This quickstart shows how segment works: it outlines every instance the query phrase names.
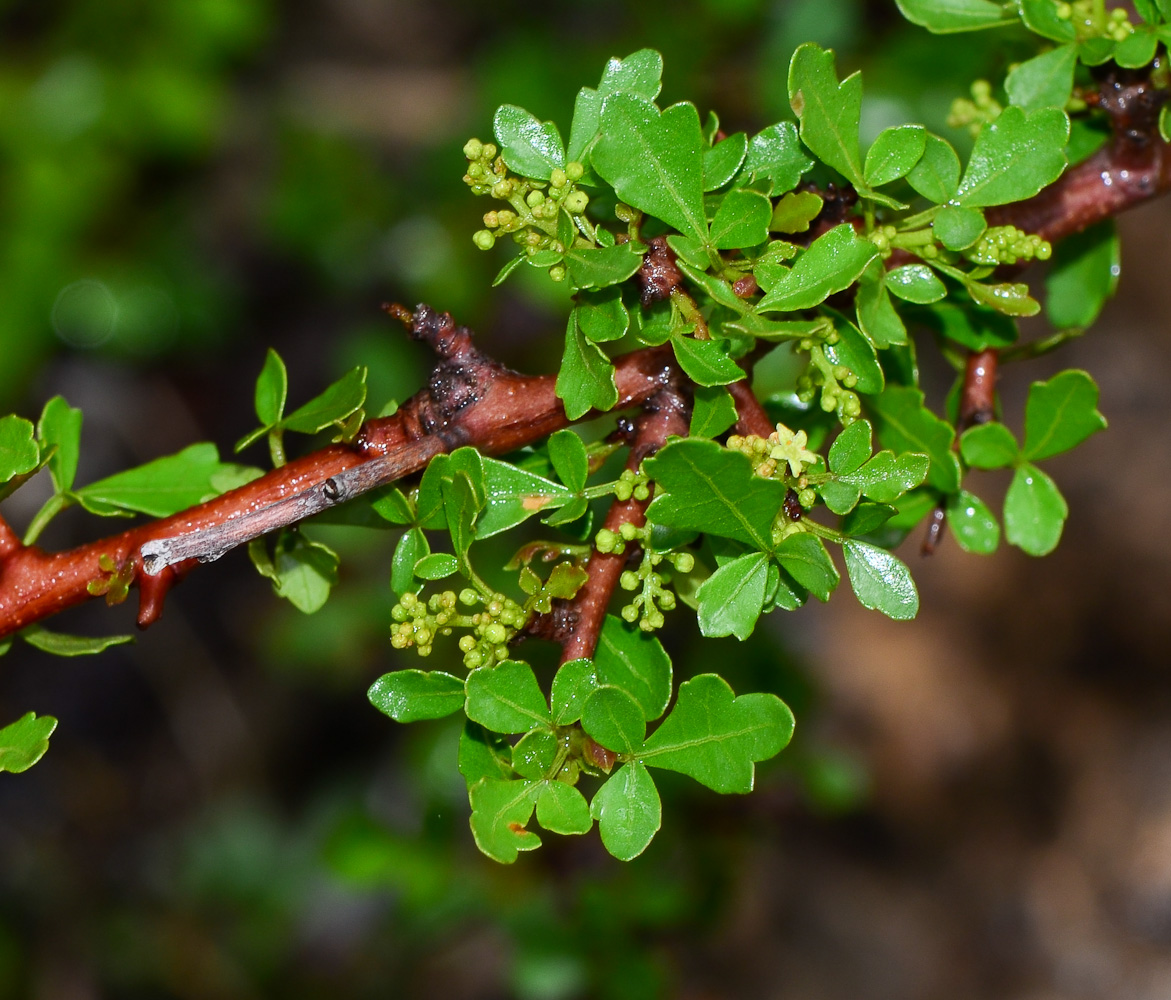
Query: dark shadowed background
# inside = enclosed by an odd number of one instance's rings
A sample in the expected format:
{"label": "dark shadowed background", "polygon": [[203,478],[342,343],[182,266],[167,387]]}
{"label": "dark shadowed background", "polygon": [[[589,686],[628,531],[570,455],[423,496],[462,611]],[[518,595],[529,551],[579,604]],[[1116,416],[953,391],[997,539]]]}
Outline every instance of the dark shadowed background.
{"label": "dark shadowed background", "polygon": [[[905,546],[924,601],[917,621],[898,624],[859,608],[851,595],[771,621],[748,642],[703,641],[682,610],[665,635],[681,676],[715,666],[739,689],[776,690],[799,716],[792,748],[759,770],[756,794],[726,798],[664,775],[664,830],[641,859],[622,865],[590,837],[556,839],[507,868],[481,857],[471,841],[452,725],[396,726],[368,705],[364,689],[383,671],[413,664],[388,645],[390,533],[317,529],[343,556],[342,580],[327,608],[309,618],[274,598],[240,552],[194,574],[170,596],[164,619],[136,642],[87,660],[58,660],[19,644],[0,663],[0,725],[29,709],[61,719],[48,756],[26,775],[0,774],[0,1000],[97,998],[632,997],[954,1000],[1161,999],[1171,996],[1171,552],[1171,364],[1167,336],[1166,203],[1124,218],[1122,290],[1095,332],[1061,354],[1004,372],[1005,418],[1018,426],[1029,381],[1078,365],[1098,377],[1110,430],[1050,467],[1073,511],[1059,550],[1040,562],[1009,549],[987,559],[961,554],[949,540],[930,561]],[[230,448],[252,425],[252,383],[271,344],[287,359],[293,406],[357,363],[369,364],[372,409],[418,388],[428,361],[378,309],[381,301],[427,302],[474,326],[487,350],[524,371],[551,371],[559,358],[564,303],[536,270],[489,293],[501,257],[476,251],[470,238],[487,206],[462,185],[464,140],[489,137],[492,109],[506,100],[565,123],[577,86],[597,83],[605,58],[653,45],[666,56],[664,97],[718,110],[728,130],[756,130],[787,113],[784,81],[791,49],[806,39],[837,47],[841,69],[865,68],[864,139],[893,123],[920,119],[941,130],[948,105],[979,74],[998,79],[1016,52],[1014,36],[937,39],[902,24],[892,3],[855,0],[708,0],[537,4],[360,0],[10,0],[0,3],[0,410],[35,414],[57,392],[85,411],[80,483],[207,439]],[[85,635],[133,630],[133,603],[77,609],[51,625]],[[70,510],[42,538],[60,548],[122,527]],[[37,481],[5,502],[4,513],[21,530],[49,491]],[[949,373],[927,363],[928,399],[941,402]],[[995,499],[1007,484],[985,473],[974,488]]]}

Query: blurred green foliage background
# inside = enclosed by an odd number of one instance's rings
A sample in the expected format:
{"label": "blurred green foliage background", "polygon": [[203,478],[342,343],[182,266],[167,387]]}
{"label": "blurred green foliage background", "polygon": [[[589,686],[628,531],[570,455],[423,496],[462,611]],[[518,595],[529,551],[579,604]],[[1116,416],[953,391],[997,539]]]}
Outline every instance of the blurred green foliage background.
{"label": "blurred green foliage background", "polygon": [[[365,703],[365,686],[395,662],[387,640],[391,536],[320,529],[343,554],[343,583],[326,609],[310,618],[278,604],[239,553],[195,575],[173,595],[160,626],[92,663],[56,661],[19,647],[1,661],[0,722],[30,708],[62,719],[48,757],[26,776],[0,775],[0,999],[98,997],[722,997],[1098,996],[1092,992],[1026,993],[1031,982],[1052,982],[1069,943],[1036,931],[1017,867],[979,861],[997,842],[1022,864],[1058,835],[1061,732],[1024,724],[973,749],[974,760],[1006,755],[988,780],[950,773],[908,800],[905,784],[884,798],[882,774],[906,775],[948,739],[902,746],[841,672],[811,681],[807,664],[849,655],[841,635],[862,635],[867,659],[909,702],[906,727],[948,726],[951,688],[929,705],[905,663],[948,664],[963,636],[986,637],[991,604],[1012,616],[1014,590],[1003,584],[994,598],[940,581],[1020,573],[1022,556],[942,561],[921,589],[943,588],[909,651],[858,631],[817,609],[778,630],[702,644],[683,614],[667,639],[682,677],[715,662],[737,689],[777,691],[800,719],[793,748],[759,772],[758,792],[727,800],[664,777],[665,830],[637,863],[615,863],[592,837],[555,843],[505,869],[474,851],[450,726],[395,727]],[[595,84],[606,58],[650,45],[665,53],[665,96],[717,109],[727,129],[754,131],[786,115],[785,80],[791,49],[807,39],[837,47],[841,69],[865,68],[864,140],[888,125],[919,119],[941,130],[949,103],[975,76],[1003,74],[1015,39],[934,38],[902,24],[892,4],[859,0],[571,0],[557,5],[379,0],[10,0],[0,3],[0,409],[34,415],[58,391],[86,411],[80,483],[208,438],[224,452],[251,424],[251,384],[270,344],[288,360],[293,406],[355,363],[369,364],[372,408],[414,392],[428,362],[379,311],[381,301],[428,302],[476,328],[487,350],[526,372],[555,367],[564,322],[559,292],[535,271],[489,293],[500,260],[470,243],[484,210],[461,183],[464,140],[489,134],[493,108],[505,101],[565,123],[578,86]],[[132,609],[78,608],[60,627],[89,634],[131,628]],[[48,547],[72,545],[104,529],[71,510],[44,537]],[[35,482],[5,505],[20,528],[41,500]],[[1010,713],[1029,700],[984,660]],[[977,830],[957,865],[948,867],[959,828]],[[958,609],[975,600],[979,617],[961,623]],[[976,957],[954,960],[965,941]]]}

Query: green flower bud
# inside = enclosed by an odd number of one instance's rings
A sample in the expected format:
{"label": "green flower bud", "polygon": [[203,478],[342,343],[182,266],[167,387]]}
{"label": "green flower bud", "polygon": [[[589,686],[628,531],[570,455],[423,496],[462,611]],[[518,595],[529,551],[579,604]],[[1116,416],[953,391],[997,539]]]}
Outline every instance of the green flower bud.
{"label": "green flower bud", "polygon": [[580,214],[584,212],[589,202],[588,196],[583,191],[573,191],[565,198],[564,203],[566,210],[573,214]]}
{"label": "green flower bud", "polygon": [[798,501],[804,509],[811,509],[816,501],[816,494],[814,490],[810,488],[805,488],[798,492]]}
{"label": "green flower bud", "polygon": [[561,188],[565,187],[568,179],[566,171],[555,167],[550,176],[550,184],[552,188]]}
{"label": "green flower bud", "polygon": [[545,199],[543,192],[536,190],[534,190],[529,192],[524,201],[532,208],[542,204]]}
{"label": "green flower bud", "polygon": [[619,533],[625,541],[631,541],[638,535],[638,529],[633,523],[625,522],[619,527]]}
{"label": "green flower bud", "polygon": [[490,160],[496,156],[498,151],[497,146],[492,143],[487,143],[483,145],[482,154],[484,158]]}
{"label": "green flower bud", "polygon": [[459,601],[466,606],[473,606],[479,602],[479,595],[473,588],[464,588],[459,595]]}
{"label": "green flower bud", "polygon": [[638,588],[639,584],[639,580],[638,576],[634,571],[626,570],[621,574],[619,583],[623,590],[632,591]]}
{"label": "green flower bud", "polygon": [[472,635],[465,635],[460,638],[458,645],[461,652],[468,653],[472,651],[476,646],[476,641]]}
{"label": "green flower bud", "polygon": [[498,181],[492,185],[491,192],[493,197],[502,200],[506,200],[513,192],[515,185],[511,179],[504,179]]}
{"label": "green flower bud", "polygon": [[470,160],[474,160],[479,159],[483,152],[483,144],[476,138],[471,138],[465,144],[463,148],[463,153],[466,158]]}
{"label": "green flower bud", "polygon": [[691,572],[694,567],[694,558],[692,554],[684,552],[674,554],[673,563],[677,571],[684,574]]}
{"label": "green flower bud", "polygon": [[614,532],[607,528],[603,528],[597,532],[595,539],[595,546],[598,551],[604,553],[608,553],[614,550],[615,545],[618,539]]}
{"label": "green flower bud", "polygon": [[632,605],[627,605],[621,609],[621,617],[629,623],[633,623],[638,617],[638,609]]}
{"label": "green flower bud", "polygon": [[555,282],[560,282],[565,280],[566,276],[566,269],[561,265],[554,265],[549,270],[549,278]]}
{"label": "green flower bud", "polygon": [[507,636],[507,632],[504,626],[494,621],[483,629],[483,636],[485,641],[493,645],[498,645],[506,641]]}
{"label": "green flower bud", "polygon": [[485,251],[489,250],[494,246],[495,240],[495,235],[486,229],[477,231],[472,238],[475,245],[480,249]]}
{"label": "green flower bud", "polygon": [[576,181],[580,179],[584,172],[584,167],[580,162],[572,161],[566,165],[565,170],[568,179],[572,181]]}

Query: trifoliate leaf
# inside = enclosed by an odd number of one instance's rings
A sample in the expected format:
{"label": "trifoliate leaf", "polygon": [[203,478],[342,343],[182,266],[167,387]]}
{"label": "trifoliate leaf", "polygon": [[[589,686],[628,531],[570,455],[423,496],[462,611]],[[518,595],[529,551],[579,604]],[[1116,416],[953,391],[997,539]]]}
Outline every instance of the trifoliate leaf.
{"label": "trifoliate leaf", "polygon": [[464,682],[453,675],[438,671],[427,672],[416,669],[405,669],[384,674],[368,689],[368,700],[378,709],[396,721],[403,723],[444,717],[463,708],[465,699]]}
{"label": "trifoliate leaf", "polygon": [[866,155],[864,166],[864,177],[866,184],[875,187],[890,183],[905,176],[923,156],[926,144],[926,131],[922,125],[903,125],[886,129],[877,136]]}
{"label": "trifoliate leaf", "polygon": [[856,539],[849,539],[843,543],[843,551],[850,583],[860,603],[869,609],[878,610],[895,620],[907,620],[915,617],[919,608],[919,597],[908,567],[889,551]]}
{"label": "trifoliate leaf", "polygon": [[828,601],[830,595],[840,581],[840,577],[820,538],[810,533],[801,531],[788,536],[777,548],[775,555],[781,566],[799,583],[823,602]]}
{"label": "trifoliate leaf", "polygon": [[565,167],[565,150],[559,133],[554,122],[540,122],[527,110],[511,105],[503,105],[496,110],[493,127],[505,164],[514,172],[521,176],[548,181],[553,169]]}
{"label": "trifoliate leaf", "polygon": [[745,542],[763,551],[772,551],[772,523],[784,500],[785,488],[782,483],[756,476],[747,455],[725,449],[714,442],[689,439],[670,443],[643,465],[656,484],[655,497],[646,513],[651,522],[677,528],[700,531]]}
{"label": "trifoliate leaf", "polygon": [[1005,537],[1008,542],[1035,556],[1048,555],[1058,544],[1068,512],[1068,506],[1053,480],[1032,464],[1025,463],[1016,469],[1005,498],[1004,511]]}
{"label": "trifoliate leaf", "polygon": [[469,795],[472,810],[470,825],[476,844],[483,853],[494,860],[505,864],[515,862],[519,851],[533,850],[540,846],[541,841],[537,834],[525,829],[532,815],[536,799],[542,789],[542,783],[537,781],[483,778],[471,787]]}
{"label": "trifoliate leaf", "polygon": [[[82,411],[69,405],[63,397],[55,396],[46,403],[39,421],[37,433],[43,453],[55,448],[47,463],[56,493],[70,492],[73,486],[79,457],[80,435],[82,423]],[[0,457],[0,465],[4,459]]]}
{"label": "trifoliate leaf", "polygon": [[1017,65],[1006,75],[1005,86],[1010,103],[1029,111],[1047,107],[1064,108],[1071,95],[1077,59],[1077,48],[1074,43],[1060,46]]}
{"label": "trifoliate leaf", "polygon": [[794,719],[788,707],[773,694],[759,693],[737,696],[723,678],[711,673],[700,675],[680,685],[676,705],[666,719],[645,742],[637,757],[641,762],[686,774],[715,791],[725,793],[748,793],[754,783],[754,763],[773,757],[787,745],[793,733]]}
{"label": "trifoliate leaf", "polygon": [[830,295],[846,288],[854,282],[879,251],[874,243],[858,236],[852,225],[843,223],[819,237],[804,251],[790,270],[782,273],[782,277],[757,305],[758,312],[791,311],[810,308],[821,303]]}
{"label": "trifoliate leaf", "polygon": [[812,167],[813,161],[803,152],[796,128],[791,122],[781,122],[763,130],[750,140],[745,161],[744,173],[754,179],[766,178],[771,182],[770,195],[774,196],[792,190],[798,184],[803,173]]}
{"label": "trifoliate leaf", "polygon": [[51,716],[39,716],[30,711],[16,721],[0,729],[0,772],[22,773],[35,764],[47,751],[50,737],[57,725],[57,719]]}
{"label": "trifoliate leaf", "polygon": [[657,638],[638,629],[629,627],[613,615],[606,615],[593,659],[596,680],[599,685],[610,685],[620,689],[630,696],[640,709],[643,719],[650,721],[659,717],[666,708],[672,689],[672,669],[670,659]]}
{"label": "trifoliate leaf", "polygon": [[1035,382],[1031,385],[1026,407],[1024,457],[1034,461],[1044,459],[1071,449],[1094,433],[1106,427],[1106,420],[1097,409],[1098,387],[1088,373],[1080,370],[1067,370],[1044,382]]}
{"label": "trifoliate leaf", "polygon": [[985,469],[992,469],[1010,466],[1016,462],[1019,450],[1015,437],[1006,426],[998,422],[990,422],[985,424],[972,427],[965,431],[960,440],[960,451],[965,462],[971,467]]}
{"label": "trifoliate leaf", "polygon": [[954,197],[958,189],[961,169],[960,159],[949,142],[928,132],[923,155],[907,175],[907,181],[915,191],[936,204],[944,204]]}
{"label": "trifoliate leaf", "polygon": [[602,129],[591,155],[594,168],[615,190],[621,200],[667,223],[684,234],[703,239],[708,234],[703,205],[703,141],[698,114],[693,104],[681,103],[659,112],[652,102],[633,94],[619,93],[605,99],[602,112]]}
{"label": "trifoliate leaf", "polygon": [[556,395],[563,401],[568,418],[575,421],[593,408],[605,412],[618,402],[618,393],[614,380],[613,364],[603,351],[583,334],[571,314],[566,334],[564,355],[556,383]]}
{"label": "trifoliate leaf", "polygon": [[1050,322],[1055,328],[1088,327],[1095,321],[1105,303],[1115,292],[1120,272],[1120,253],[1118,236],[1113,220],[1108,220],[1061,241],[1054,249],[1053,260],[1045,282],[1047,293],[1045,308]]}
{"label": "trifoliate leaf", "polygon": [[466,711],[468,718],[495,732],[506,733],[522,733],[551,722],[550,711],[531,668],[526,662],[505,660],[493,666],[482,667],[469,673],[466,682]]}
{"label": "trifoliate leaf", "polygon": [[993,28],[1010,22],[1016,10],[990,0],[896,0],[900,10],[909,21],[926,28],[933,33],[952,33]]}
{"label": "trifoliate leaf", "polygon": [[928,455],[931,463],[927,479],[930,484],[944,493],[955,492],[959,487],[960,470],[958,461],[951,448],[954,437],[954,429],[923,406],[923,394],[920,390],[905,386],[888,386],[880,396],[868,398],[867,403],[874,415],[876,427],[880,440],[897,453],[910,451]]}
{"label": "trifoliate leaf", "polygon": [[128,635],[121,635],[97,637],[84,637],[52,632],[38,625],[31,625],[21,630],[18,634],[29,644],[43,651],[54,655],[67,657],[98,654],[113,646],[133,642],[135,637]]}
{"label": "trifoliate leaf", "polygon": [[643,764],[633,761],[618,769],[596,793],[591,803],[591,815],[598,821],[599,831],[603,844],[610,853],[620,860],[632,860],[644,851],[661,825],[661,802],[653,780]]}
{"label": "trifoliate leaf", "polygon": [[947,498],[946,509],[947,522],[960,547],[966,551],[978,554],[991,554],[998,547],[1000,532],[999,524],[987,506],[979,498],[967,491],[962,490]]}
{"label": "trifoliate leaf", "polygon": [[753,551],[724,564],[702,583],[696,593],[698,604],[698,622],[702,634],[709,637],[733,635],[742,640],[751,634],[763,608],[770,559],[767,554]]}
{"label": "trifoliate leaf", "polygon": [[1063,111],[1055,108],[1042,108],[1029,113],[1014,105],[1005,108],[995,121],[984,124],[978,136],[956,195],[957,203],[965,207],[983,207],[1023,200],[1035,194],[1061,174],[1067,164],[1064,148],[1069,136],[1069,119]]}
{"label": "trifoliate leaf", "polygon": [[795,51],[790,64],[788,83],[790,104],[800,123],[800,135],[804,144],[824,162],[835,169],[858,187],[865,187],[858,135],[861,107],[862,85],[861,75],[856,72],[839,84],[833,52],[812,43],[805,43]]}

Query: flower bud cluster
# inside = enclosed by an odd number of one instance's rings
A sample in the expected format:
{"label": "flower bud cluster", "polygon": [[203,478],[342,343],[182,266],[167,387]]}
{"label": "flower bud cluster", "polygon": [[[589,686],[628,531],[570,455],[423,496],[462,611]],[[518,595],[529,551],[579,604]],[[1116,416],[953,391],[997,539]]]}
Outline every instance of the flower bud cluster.
{"label": "flower bud cluster", "polygon": [[1116,41],[1121,41],[1134,32],[1134,26],[1130,20],[1129,12],[1124,7],[1116,7],[1107,12],[1103,10],[1100,0],[1074,0],[1074,2],[1059,2],[1056,6],[1055,15],[1062,20],[1072,21],[1079,41],[1091,37],[1104,36]]}
{"label": "flower bud cluster", "polygon": [[962,252],[964,257],[975,263],[985,265],[1013,265],[1019,261],[1048,260],[1052,253],[1051,244],[1038,235],[1026,233],[1010,225],[988,228],[975,244]]}
{"label": "flower bud cluster", "polygon": [[615,483],[614,492],[616,499],[623,502],[627,501],[633,496],[636,500],[643,501],[649,499],[649,478],[640,471],[636,472],[626,468]]}
{"label": "flower bud cluster", "polygon": [[[471,631],[461,637],[458,644],[467,668],[473,669],[506,659],[509,640],[526,621],[526,614],[516,602],[500,593],[495,593],[487,600],[473,588],[466,588],[457,595],[451,590],[436,594],[425,600],[412,593],[405,593],[392,609],[391,645],[398,650],[415,646],[420,656],[430,655],[435,637],[452,635],[454,628],[467,628]],[[458,605],[463,605],[468,610],[483,603],[483,610],[473,613],[460,612]]]}
{"label": "flower bud cluster", "polygon": [[957,97],[952,103],[946,123],[951,127],[959,128],[966,127],[973,136],[977,135],[984,124],[994,121],[1004,108],[992,97],[992,87],[988,80],[978,79],[971,84],[971,99]]}
{"label": "flower bud cluster", "polygon": [[784,477],[784,468],[786,464],[792,477],[800,479],[806,466],[818,462],[819,456],[806,447],[808,440],[806,431],[801,430],[794,432],[781,422],[767,439],[754,435],[743,436],[731,435],[727,440],[727,447],[747,455],[753,463],[755,473],[763,478],[777,478],[778,470]]}
{"label": "flower bud cluster", "polygon": [[642,556],[638,568],[624,570],[619,579],[619,585],[626,591],[637,591],[631,602],[622,608],[619,614],[629,623],[638,622],[641,631],[650,632],[663,626],[665,619],[662,612],[675,609],[677,601],[675,594],[669,589],[670,575],[659,569],[665,560],[678,573],[689,573],[694,567],[694,556],[688,552],[653,550],[650,545],[652,529],[649,525],[639,528],[630,523],[622,523],[617,532],[603,528],[596,534],[595,545],[599,552],[620,554],[624,552],[628,543],[639,543],[642,548]]}
{"label": "flower bud cluster", "polygon": [[[798,346],[803,350],[810,350],[810,367],[797,379],[796,390],[798,398],[808,404],[820,390],[820,406],[825,413],[837,412],[839,420],[846,425],[861,415],[861,405],[857,394],[853,390],[858,380],[856,374],[846,366],[833,363],[826,355],[821,345],[803,339]],[[831,344],[838,340],[836,332],[826,338],[825,343]]]}

